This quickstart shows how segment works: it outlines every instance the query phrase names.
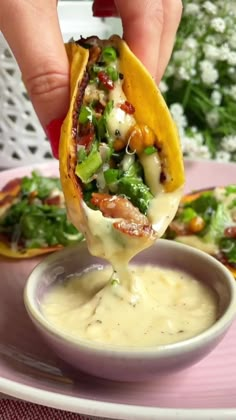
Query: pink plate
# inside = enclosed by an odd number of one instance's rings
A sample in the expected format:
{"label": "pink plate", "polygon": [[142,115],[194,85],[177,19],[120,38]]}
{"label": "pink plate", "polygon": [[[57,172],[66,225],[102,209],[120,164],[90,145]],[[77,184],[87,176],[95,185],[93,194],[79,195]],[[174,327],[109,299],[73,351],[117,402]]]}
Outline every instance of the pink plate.
{"label": "pink plate", "polygon": [[[23,304],[22,293],[26,277],[41,258],[24,261],[18,261],[1,258],[0,287],[0,392],[32,402],[92,416],[96,416],[114,419],[166,420],[175,419],[187,420],[214,419],[236,419],[236,327],[235,323],[223,341],[210,355],[197,365],[181,373],[160,379],[150,383],[123,383],[111,382],[90,377],[72,370],[62,363],[44,343],[38,335],[26,313]],[[236,165],[212,162],[196,161],[186,161],[186,191],[217,185],[223,185],[236,182]],[[39,169],[43,174],[52,175],[58,175],[58,163],[50,163],[0,172],[0,188],[11,178],[28,174],[35,168]]]}

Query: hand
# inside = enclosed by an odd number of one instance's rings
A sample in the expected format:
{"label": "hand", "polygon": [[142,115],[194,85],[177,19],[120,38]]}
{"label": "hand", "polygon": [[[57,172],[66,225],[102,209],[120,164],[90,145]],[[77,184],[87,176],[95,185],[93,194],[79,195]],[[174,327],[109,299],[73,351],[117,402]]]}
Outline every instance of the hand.
{"label": "hand", "polygon": [[137,0],[133,1],[125,0],[94,0],[93,9],[94,15],[98,17],[103,17],[120,16],[122,21],[123,27],[124,39],[135,54],[143,63],[149,71],[158,84],[162,77],[171,55],[177,29],[181,18],[182,10],[182,0]]}
{"label": "hand", "polygon": [[[8,42],[19,65],[26,88],[39,119],[51,142],[54,157],[58,157],[58,148],[61,124],[67,112],[69,105],[69,66],[58,21],[57,0],[1,0],[0,15],[0,29]],[[138,0],[130,2],[126,0],[95,0],[94,5],[94,14],[106,17],[107,13],[103,12],[104,6],[108,5],[108,15],[120,15],[122,20],[125,39],[133,51],[143,62],[157,82],[159,82],[169,59],[174,41],[175,33],[180,19],[182,6],[180,0]]]}

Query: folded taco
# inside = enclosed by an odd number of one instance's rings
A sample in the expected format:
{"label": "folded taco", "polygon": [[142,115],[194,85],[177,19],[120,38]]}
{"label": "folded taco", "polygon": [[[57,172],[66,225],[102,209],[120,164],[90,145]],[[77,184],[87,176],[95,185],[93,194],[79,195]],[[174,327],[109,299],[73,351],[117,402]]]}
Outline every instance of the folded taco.
{"label": "folded taco", "polygon": [[83,236],[72,224],[68,222],[64,202],[64,197],[61,190],[60,181],[57,177],[45,177],[34,171],[31,176],[27,176],[10,180],[0,191],[0,254],[12,258],[31,258],[43,254],[58,250],[65,246],[82,240]]}
{"label": "folded taco", "polygon": [[173,239],[197,248],[213,256],[224,264],[232,273],[236,278],[236,185],[233,184],[222,187],[216,187],[195,191],[184,196],[181,201],[178,211],[174,219],[169,226],[165,235],[167,239]]}
{"label": "folded taco", "polygon": [[[174,216],[178,206],[184,181],[184,174],[181,150],[176,128],[166,105],[154,81],[144,67],[130,50],[125,42],[119,36],[113,36],[106,41],[93,37],[66,44],[66,49],[71,67],[71,99],[70,108],[62,126],[59,155],[61,180],[69,216],[74,225],[83,232],[87,239],[90,251],[94,254],[107,257],[112,252],[119,253],[117,247],[129,249],[131,253],[135,254],[134,248],[139,249],[147,247],[158,237],[162,235]],[[113,248],[115,242],[117,246],[115,252]]]}

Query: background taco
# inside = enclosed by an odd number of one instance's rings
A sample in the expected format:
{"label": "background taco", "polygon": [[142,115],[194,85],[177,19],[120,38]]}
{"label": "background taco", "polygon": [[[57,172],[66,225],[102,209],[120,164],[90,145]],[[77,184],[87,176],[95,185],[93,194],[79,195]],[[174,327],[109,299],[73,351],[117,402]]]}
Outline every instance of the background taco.
{"label": "background taco", "polygon": [[166,237],[198,248],[210,254],[216,258],[229,268],[236,278],[236,185],[229,185],[224,187],[214,187],[207,189],[196,191],[186,195],[182,199],[176,217],[170,225],[166,233]]}
{"label": "background taco", "polygon": [[64,197],[61,188],[59,179],[55,177],[45,177],[34,171],[32,175],[14,179],[7,183],[0,192],[0,254],[12,258],[30,258],[38,255],[52,252],[70,244],[81,240],[82,236],[73,225],[68,222],[64,202]]}

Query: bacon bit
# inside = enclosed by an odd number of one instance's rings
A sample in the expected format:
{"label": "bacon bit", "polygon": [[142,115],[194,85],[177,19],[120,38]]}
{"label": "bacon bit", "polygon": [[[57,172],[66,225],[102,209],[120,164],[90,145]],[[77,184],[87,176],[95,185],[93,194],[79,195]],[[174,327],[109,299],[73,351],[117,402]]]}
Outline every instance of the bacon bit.
{"label": "bacon bit", "polygon": [[224,231],[224,235],[228,238],[231,238],[236,239],[236,226],[229,226],[231,227],[227,227]]}
{"label": "bacon bit", "polygon": [[104,71],[100,71],[99,73],[98,71],[98,77],[99,81],[103,84],[105,88],[109,90],[113,90],[114,88],[114,83]]}
{"label": "bacon bit", "polygon": [[103,114],[105,108],[100,101],[97,101],[96,105],[94,107],[95,112],[98,114]]}
{"label": "bacon bit", "polygon": [[125,102],[119,105],[120,109],[121,109],[128,114],[132,115],[133,114],[135,113],[135,108],[130,102],[126,101]]}
{"label": "bacon bit", "polygon": [[101,48],[97,46],[91,46],[93,47],[89,48],[89,59],[88,64],[91,65],[95,64],[97,61],[101,53]]}
{"label": "bacon bit", "polygon": [[78,139],[78,144],[82,146],[85,146],[86,150],[89,150],[94,138],[94,132],[95,130],[93,124],[90,122],[86,124],[82,124],[80,127]]}
{"label": "bacon bit", "polygon": [[52,205],[59,206],[61,204],[61,200],[60,195],[55,196],[51,197],[45,199],[44,203],[48,205]]}

